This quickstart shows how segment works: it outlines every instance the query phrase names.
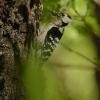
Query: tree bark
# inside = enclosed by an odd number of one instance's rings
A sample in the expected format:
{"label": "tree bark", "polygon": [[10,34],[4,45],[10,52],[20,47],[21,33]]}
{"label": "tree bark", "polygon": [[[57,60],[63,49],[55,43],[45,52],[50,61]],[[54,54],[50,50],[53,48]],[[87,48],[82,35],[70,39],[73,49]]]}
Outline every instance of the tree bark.
{"label": "tree bark", "polygon": [[25,100],[25,94],[22,77],[23,77],[23,72],[25,65],[27,61],[27,57],[29,52],[31,48],[31,45],[35,43],[34,42],[37,36],[39,28],[39,22],[40,16],[42,9],[42,0],[0,0],[0,100]]}

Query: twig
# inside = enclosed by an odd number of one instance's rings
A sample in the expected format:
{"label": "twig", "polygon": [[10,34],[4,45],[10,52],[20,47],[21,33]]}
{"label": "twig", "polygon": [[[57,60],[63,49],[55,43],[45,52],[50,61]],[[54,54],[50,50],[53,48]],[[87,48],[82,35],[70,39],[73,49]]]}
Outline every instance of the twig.
{"label": "twig", "polygon": [[97,63],[97,62],[90,59],[84,55],[80,53],[77,51],[76,51],[69,47],[64,45],[65,44],[59,43],[64,47],[68,50],[68,51],[73,52],[78,55],[92,63],[97,66],[100,66],[100,64]]}

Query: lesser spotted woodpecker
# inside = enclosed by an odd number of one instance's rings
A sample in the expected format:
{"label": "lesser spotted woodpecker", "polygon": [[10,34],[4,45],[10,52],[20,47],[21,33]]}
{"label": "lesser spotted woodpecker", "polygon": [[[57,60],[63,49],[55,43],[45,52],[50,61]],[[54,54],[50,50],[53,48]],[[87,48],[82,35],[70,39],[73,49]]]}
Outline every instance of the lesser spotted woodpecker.
{"label": "lesser spotted woodpecker", "polygon": [[63,34],[65,26],[66,27],[69,23],[70,25],[71,20],[72,20],[70,16],[66,13],[54,13],[57,18],[57,21],[54,23],[49,24],[42,33],[38,36],[37,40],[38,42],[38,47],[40,48],[40,52],[41,58],[40,56],[41,63],[43,63],[48,60],[48,59],[51,55],[51,54],[54,50],[58,44]]}

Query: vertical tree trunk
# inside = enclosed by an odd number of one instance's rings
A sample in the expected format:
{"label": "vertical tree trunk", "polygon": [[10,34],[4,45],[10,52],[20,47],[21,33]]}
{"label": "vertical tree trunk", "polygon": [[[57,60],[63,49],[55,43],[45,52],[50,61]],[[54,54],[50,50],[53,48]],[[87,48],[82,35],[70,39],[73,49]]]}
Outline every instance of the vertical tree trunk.
{"label": "vertical tree trunk", "polygon": [[34,43],[36,37],[38,33],[39,27],[39,17],[42,10],[42,0],[0,0],[0,100],[25,100],[25,97],[23,84],[22,79],[22,75],[24,67],[24,63],[26,62],[28,52],[31,47],[31,44]]}
{"label": "vertical tree trunk", "polygon": [[[99,100],[100,100],[100,37],[94,34],[93,39],[94,37],[94,42],[97,48],[98,59],[99,59],[97,68],[96,69],[96,78],[99,91]],[[97,17],[98,22],[100,25],[100,13],[97,12],[100,12],[100,7],[99,0],[93,0],[94,6],[95,4],[95,9]],[[99,29],[99,33],[96,33],[100,35],[100,31]]]}

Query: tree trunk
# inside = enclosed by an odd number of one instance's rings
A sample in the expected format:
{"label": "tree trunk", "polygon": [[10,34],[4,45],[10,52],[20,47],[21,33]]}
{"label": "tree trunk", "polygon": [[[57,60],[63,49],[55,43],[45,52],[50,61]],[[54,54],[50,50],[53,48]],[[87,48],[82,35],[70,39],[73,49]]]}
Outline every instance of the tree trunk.
{"label": "tree trunk", "polygon": [[29,51],[31,48],[31,46],[34,42],[37,36],[39,28],[39,17],[42,10],[42,1],[40,0],[0,0],[0,100],[25,100],[25,92],[24,90],[22,77],[24,68],[25,67],[24,64],[26,64]]}

